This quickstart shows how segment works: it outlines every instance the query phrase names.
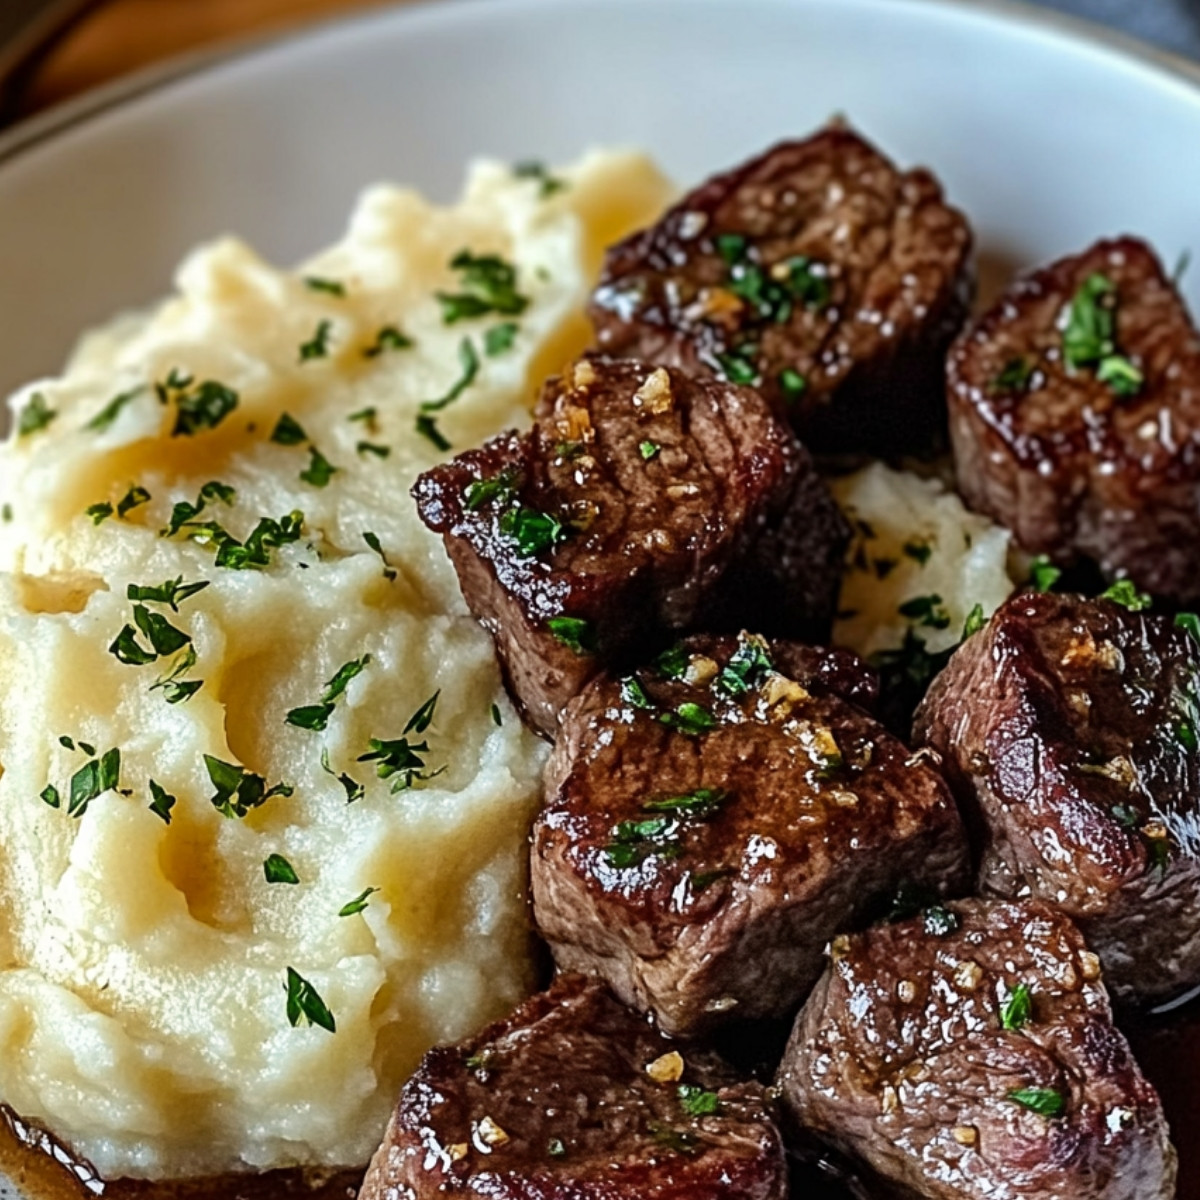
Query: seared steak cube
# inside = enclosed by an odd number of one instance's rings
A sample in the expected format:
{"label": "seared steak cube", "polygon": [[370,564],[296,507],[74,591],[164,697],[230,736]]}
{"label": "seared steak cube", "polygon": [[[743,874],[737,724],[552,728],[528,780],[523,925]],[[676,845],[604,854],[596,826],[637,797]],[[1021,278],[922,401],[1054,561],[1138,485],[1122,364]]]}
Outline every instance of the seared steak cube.
{"label": "seared steak cube", "polygon": [[612,1200],[619,1196],[659,1200],[786,1200],[787,1176],[783,1147],[761,1085],[736,1082],[714,1057],[674,1045],[614,1000],[602,986],[577,978],[564,978],[470,1041],[430,1051],[406,1086],[365,1179],[359,1200],[428,1200],[454,1193],[508,1200]]}
{"label": "seared steak cube", "polygon": [[667,1034],[689,1036],[734,1018],[790,1017],[820,973],[824,945],[836,932],[862,920],[905,880],[950,895],[967,883],[966,839],[949,789],[925,756],[915,756],[863,711],[842,697],[848,688],[861,695],[861,671],[847,668],[851,656],[741,637],[696,637],[622,680],[607,675],[595,681],[568,707],[547,772],[547,800],[533,833],[532,882],[535,921],[561,968],[601,975],[625,1002],[652,1013]]}
{"label": "seared steak cube", "polygon": [[963,214],[945,204],[939,182],[924,169],[902,173],[864,140],[846,128],[830,127],[803,141],[786,142],[689,193],[654,226],[611,248],[590,309],[599,348],[755,386],[790,413],[805,443],[820,451],[926,449],[931,436],[944,429],[944,353],[966,317],[971,291],[971,234]]}
{"label": "seared steak cube", "polygon": [[1080,255],[1065,258],[1018,281],[956,344],[947,363],[950,428],[960,487],[969,504],[1009,527],[1024,548],[1067,564],[1081,554],[1094,559],[1109,578],[1127,575],[1145,590],[1189,604],[1200,597],[1200,335],[1152,249],[1137,239],[1100,242]]}
{"label": "seared steak cube", "polygon": [[901,1195],[941,1200],[1168,1200],[1174,1196],[1175,1157],[1158,1097],[1142,1075],[1123,1036],[1115,1029],[1097,961],[1070,920],[1046,904],[970,900],[928,910],[916,919],[838,938],[831,945],[829,967],[797,1020],[779,1075],[784,1102],[795,1119],[898,1185]]}
{"label": "seared steak cube", "polygon": [[[545,387],[530,434],[505,434],[422,475],[413,488],[421,518],[442,535],[471,610],[492,633],[516,697],[538,729],[552,734],[563,706],[599,668],[696,621],[735,620],[770,609],[780,626],[807,631],[828,621],[834,607],[848,529],[802,447],[756,392],[630,361],[585,359]],[[733,589],[724,578],[734,568],[746,584]]]}
{"label": "seared steak cube", "polygon": [[1163,1000],[1200,982],[1200,643],[1168,618],[1130,610],[1112,600],[1030,593],[1012,598],[953,657],[917,713],[915,737],[941,753],[948,777],[979,829],[982,842],[981,889],[996,896],[1034,896],[1058,905],[1076,920],[1104,965],[1107,987],[1121,1000]]}

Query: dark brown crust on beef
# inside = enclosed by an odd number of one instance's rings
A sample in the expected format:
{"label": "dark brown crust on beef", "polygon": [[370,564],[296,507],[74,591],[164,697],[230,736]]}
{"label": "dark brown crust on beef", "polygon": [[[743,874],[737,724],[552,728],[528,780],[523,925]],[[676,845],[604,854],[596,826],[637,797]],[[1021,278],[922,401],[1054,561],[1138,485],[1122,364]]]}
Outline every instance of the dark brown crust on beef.
{"label": "dark brown crust on beef", "polygon": [[[771,609],[777,626],[810,634],[826,625],[834,607],[848,529],[802,446],[755,392],[629,361],[585,359],[545,386],[531,433],[503,435],[420,476],[413,490],[421,517],[444,540],[472,612],[493,635],[513,693],[537,729],[552,734],[563,706],[607,662],[618,662],[694,622],[731,621]],[[514,501],[551,516],[573,532],[565,541],[534,556],[522,556],[500,523]],[[489,501],[471,510],[465,500],[470,484],[508,472],[518,481],[513,501]],[[546,621],[563,616],[587,622],[592,648],[580,654],[551,634]],[[723,578],[733,566],[752,587],[725,588]],[[639,448],[644,441],[658,447],[648,459]],[[770,554],[759,542],[770,534]]]}
{"label": "dark brown crust on beef", "polygon": [[[406,1086],[361,1190],[359,1200],[425,1200],[448,1195],[471,1195],[506,1200],[785,1200],[788,1182],[782,1145],[761,1085],[737,1082],[709,1055],[683,1048],[683,1082],[719,1094],[719,1113],[693,1118],[680,1105],[677,1081],[654,1082],[645,1068],[676,1047],[615,1001],[603,987],[576,977],[560,977],[551,990],[530,999],[508,1018],[461,1045],[431,1050]],[[480,1131],[485,1116],[509,1139],[489,1148]],[[672,1136],[692,1143],[685,1152],[671,1147]],[[551,1138],[562,1142],[561,1156],[549,1153]]]}
{"label": "dark brown crust on beef", "polygon": [[[796,1023],[779,1077],[785,1103],[796,1119],[895,1182],[903,1196],[950,1200],[1168,1200],[1174,1196],[1175,1162],[1160,1104],[1115,1026],[1096,963],[1075,926],[1050,906],[969,900],[948,905],[962,925],[943,937],[927,931],[923,917],[835,940],[831,964]],[[1049,1088],[1065,1097],[1065,1111],[1058,1117],[1042,1116],[1010,1098],[1010,1091]],[[1018,1029],[1004,1029],[1000,1013],[1019,985],[1031,989],[1032,1019]]]}
{"label": "dark brown crust on beef", "polygon": [[[1094,558],[1109,578],[1128,574],[1145,590],[1188,604],[1200,599],[1200,338],[1180,297],[1152,250],[1142,241],[1127,237],[1102,243],[1021,278],[956,344],[947,362],[950,427],[960,488],[968,503],[1011,529],[1022,547],[1068,564],[1081,554]],[[1145,376],[1136,396],[1117,396],[1092,367],[1069,368],[1063,360],[1061,324],[1077,289],[1094,273],[1104,274],[1117,288],[1116,346]],[[1019,360],[1036,369],[1027,392],[997,384],[1007,364]]]}
{"label": "dark brown crust on beef", "polygon": [[[945,896],[965,886],[967,866],[966,842],[956,807],[938,772],[838,694],[848,686],[861,690],[843,666],[821,678],[824,652],[787,646],[771,653],[775,666],[794,674],[759,674],[744,697],[725,697],[708,681],[731,660],[737,640],[696,637],[685,643],[695,683],[664,679],[652,668],[634,676],[655,711],[629,703],[620,681],[608,676],[596,680],[568,707],[547,773],[547,802],[533,833],[532,880],[535,919],[561,968],[599,974],[627,1004],[652,1012],[667,1033],[690,1036],[731,1019],[786,1017],[793,1012],[819,974],[826,940],[884,903],[903,881],[927,886]],[[727,792],[714,813],[680,817],[665,839],[641,846],[633,863],[614,861],[612,849],[620,822],[654,820],[664,801],[698,789]],[[713,714],[717,727],[697,737],[669,728],[660,718],[684,704],[697,704]]]}
{"label": "dark brown crust on beef", "polygon": [[[943,368],[945,351],[966,317],[973,288],[970,229],[962,214],[944,203],[939,182],[924,169],[902,173],[859,136],[845,128],[830,127],[805,140],[785,142],[691,192],[653,226],[610,249],[590,310],[600,349],[726,378],[720,357],[750,341],[760,346],[754,361],[765,396],[791,411],[798,432],[815,451],[896,453],[907,448],[922,450],[944,429]],[[795,299],[785,320],[759,315],[728,288],[732,269],[714,239],[723,234],[745,235],[752,246],[752,257],[766,270],[802,255],[827,271],[828,298]],[[808,385],[798,398],[789,396],[779,380],[785,368],[799,372]]]}
{"label": "dark brown crust on beef", "polygon": [[1105,965],[1107,985],[1122,1000],[1163,1000],[1200,982],[1200,754],[1186,744],[1196,720],[1200,646],[1166,617],[1128,611],[1111,601],[1029,593],[1012,598],[958,651],[931,689],[916,717],[915,738],[942,754],[951,783],[980,830],[983,842],[980,887],[995,896],[1032,895],[1058,905],[1077,921]]}

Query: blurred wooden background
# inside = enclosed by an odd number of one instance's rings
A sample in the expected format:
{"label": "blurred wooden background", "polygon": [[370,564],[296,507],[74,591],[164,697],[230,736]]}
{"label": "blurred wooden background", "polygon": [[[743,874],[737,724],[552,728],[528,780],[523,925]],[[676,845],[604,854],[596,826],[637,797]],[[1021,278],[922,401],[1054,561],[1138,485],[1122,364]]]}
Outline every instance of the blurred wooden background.
{"label": "blurred wooden background", "polygon": [[103,0],[42,63],[23,96],[20,111],[24,116],[133,70],[176,54],[212,45],[242,35],[288,29],[312,20],[399,1],[395,0]]}

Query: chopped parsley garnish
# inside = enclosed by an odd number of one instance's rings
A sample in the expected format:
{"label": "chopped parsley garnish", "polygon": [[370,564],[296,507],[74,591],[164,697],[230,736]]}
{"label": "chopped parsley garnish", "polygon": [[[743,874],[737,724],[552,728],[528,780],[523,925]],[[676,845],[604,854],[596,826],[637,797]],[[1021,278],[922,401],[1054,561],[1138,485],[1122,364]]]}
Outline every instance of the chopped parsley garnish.
{"label": "chopped parsley garnish", "polygon": [[177,798],[166,790],[152,778],[148,781],[153,800],[149,806],[150,811],[161,818],[168,826],[171,822],[171,811],[177,802]]}
{"label": "chopped parsley garnish", "polygon": [[264,778],[239,765],[226,762],[205,753],[204,762],[215,791],[209,802],[226,818],[243,818],[251,811],[277,795],[286,797],[292,795],[294,789],[290,785],[279,783],[268,788]]}
{"label": "chopped parsley garnish", "polygon": [[150,501],[151,495],[145,488],[138,485],[132,485],[117,504],[116,511],[118,517],[123,518],[133,509]]}
{"label": "chopped parsley garnish", "polygon": [[286,990],[287,994],[287,1017],[291,1026],[296,1027],[303,1021],[311,1026],[318,1026],[332,1033],[336,1031],[335,1018],[311,983],[306,980],[289,966],[287,970]]}
{"label": "chopped parsley garnish", "polygon": [[[134,605],[134,618],[137,629],[127,623],[107,649],[122,664],[140,666],[170,655],[190,644],[191,636],[174,626],[163,616],[148,609],[144,604],[139,603]],[[151,649],[147,650],[139,643],[137,635],[139,630],[149,642]]]}
{"label": "chopped parsley garnish", "polygon": [[686,1156],[693,1156],[698,1152],[699,1146],[697,1139],[690,1133],[652,1122],[648,1127],[654,1141],[665,1148]]}
{"label": "chopped parsley garnish", "polygon": [[415,420],[414,428],[417,433],[431,442],[438,451],[443,452],[450,450],[452,445],[441,432],[436,423],[435,418],[427,414],[419,414]]}
{"label": "chopped parsley garnish", "polygon": [[411,348],[415,343],[398,328],[393,325],[383,327],[379,330],[373,343],[364,349],[363,353],[364,357],[372,358],[377,357],[388,351],[397,351]]}
{"label": "chopped parsley garnish", "polygon": [[1007,362],[989,385],[989,391],[994,393],[1027,391],[1035,371],[1033,364],[1023,357],[1015,357]]}
{"label": "chopped parsley garnish", "polygon": [[1119,579],[1101,594],[1101,598],[1114,602],[1132,612],[1139,612],[1151,608],[1153,601],[1148,594],[1139,592],[1130,579]]}
{"label": "chopped parsley garnish", "polygon": [[595,632],[590,622],[583,619],[566,616],[557,616],[548,619],[545,623],[547,631],[560,643],[578,655],[582,655],[593,652],[596,647]]}
{"label": "chopped parsley garnish", "polygon": [[716,812],[729,798],[730,793],[724,789],[698,788],[690,792],[645,802],[641,807],[646,811],[689,815],[697,819],[704,819]]}
{"label": "chopped parsley garnish", "polygon": [[732,265],[742,259],[746,254],[748,247],[748,241],[745,236],[733,233],[718,234],[714,239],[714,245],[718,253],[728,265]]}
{"label": "chopped parsley garnish", "polygon": [[157,585],[146,585],[128,584],[126,593],[129,600],[160,603],[168,605],[172,610],[178,612],[179,604],[208,587],[210,581],[205,580],[184,584],[181,575]]}
{"label": "chopped parsley garnish", "polygon": [[915,597],[898,606],[898,610],[901,615],[915,622],[918,626],[941,630],[949,627],[951,619],[943,604],[941,596],[937,594]]}
{"label": "chopped parsley garnish", "polygon": [[[121,755],[119,749],[109,749],[98,759],[94,757],[94,748],[80,741],[79,748],[89,755],[89,761],[72,775],[67,786],[68,798],[67,815],[81,819],[91,801],[108,791],[119,789]],[[54,784],[47,784],[40,794],[40,798],[52,808],[61,808],[62,798]]]}
{"label": "chopped parsley garnish", "polygon": [[[61,735],[58,740],[61,745],[68,750],[75,751],[77,747],[74,739],[67,735]],[[80,740],[78,743],[78,749],[90,757],[95,755],[95,747],[89,743]]]}
{"label": "chopped parsley garnish", "polygon": [[646,819],[621,821],[611,831],[612,840],[602,851],[609,865],[617,869],[638,865],[652,853],[667,859],[678,858],[683,846],[676,835],[680,828],[679,822],[665,815]]}
{"label": "chopped parsley garnish", "polygon": [[1026,984],[1018,984],[1011,992],[1001,1009],[1000,1016],[1002,1028],[1006,1030],[1019,1030],[1033,1019],[1032,991]]}
{"label": "chopped parsley garnish", "polygon": [[391,452],[390,446],[363,441],[356,442],[356,453],[361,456],[369,454],[375,457],[383,459],[389,457]]}
{"label": "chopped parsley garnish", "polygon": [[1062,1093],[1055,1089],[1043,1088],[1023,1088],[1010,1090],[1007,1094],[1007,1099],[1023,1107],[1044,1117],[1053,1118],[1060,1116],[1065,1111],[1066,1101]]}
{"label": "chopped parsley garnish", "polygon": [[397,576],[397,570],[390,566],[381,545],[379,537],[372,531],[363,531],[363,538],[368,547],[377,554],[383,564],[383,576],[390,581],[394,581]]}
{"label": "chopped parsley garnish", "polygon": [[1063,356],[1066,362],[1073,369],[1095,367],[1097,378],[1118,395],[1129,396],[1138,393],[1143,383],[1142,373],[1128,358],[1118,353],[1115,341],[1117,290],[1111,280],[1101,273],[1093,273],[1081,285],[1072,299],[1062,337]]}
{"label": "chopped parsley garnish", "polygon": [[311,338],[299,346],[299,359],[301,363],[328,356],[329,350],[329,340],[332,330],[332,322],[324,318],[318,324]]}
{"label": "chopped parsley garnish", "polygon": [[91,518],[94,524],[98,525],[108,518],[112,516],[114,511],[113,506],[110,502],[104,501],[89,505],[84,514]]}
{"label": "chopped parsley garnish", "polygon": [[808,386],[806,377],[793,368],[788,367],[781,370],[778,377],[780,387],[786,398],[790,401],[797,399],[804,394]]}
{"label": "chopped parsley garnish", "polygon": [[495,357],[511,349],[514,344],[519,326],[514,322],[504,322],[488,329],[484,336],[484,353],[490,357]]}
{"label": "chopped parsley garnish", "polygon": [[1200,737],[1198,737],[1195,725],[1191,721],[1181,720],[1175,726],[1176,737],[1182,747],[1189,752],[1194,752],[1200,749]]}
{"label": "chopped parsley garnish", "polygon": [[192,390],[172,390],[167,394],[176,403],[176,418],[171,436],[192,436],[202,431],[216,428],[238,406],[239,398],[235,391],[215,381],[209,380],[196,385]]}
{"label": "chopped parsley garnish", "polygon": [[652,665],[654,670],[662,677],[666,679],[676,679],[682,677],[688,667],[688,655],[682,646],[676,645],[661,653],[654,661]]}
{"label": "chopped parsley garnish", "polygon": [[799,300],[807,307],[818,309],[828,306],[831,298],[831,286],[829,277],[824,266],[805,256],[794,256],[786,261],[786,286],[795,298]]}
{"label": "chopped parsley garnish", "polygon": [[727,664],[717,675],[714,685],[717,690],[733,698],[744,695],[761,681],[762,677],[774,668],[767,651],[765,640],[756,636],[743,634],[739,636],[739,645]]}
{"label": "chopped parsley garnish", "polygon": [[151,691],[162,689],[166,703],[175,704],[188,701],[203,685],[203,680],[187,680],[183,678],[196,664],[197,658],[194,646],[189,644],[183,653],[179,655],[169,671],[158,679],[151,687]]}
{"label": "chopped parsley garnish", "polygon": [[368,887],[356,897],[341,907],[338,913],[338,917],[348,917],[362,913],[368,906],[370,896],[381,890],[376,887]]}
{"label": "chopped parsley garnish", "polygon": [[264,568],[270,565],[271,550],[299,540],[303,526],[303,514],[297,510],[278,519],[262,518],[243,544],[216,522],[189,522],[183,527],[194,542],[216,546],[215,565],[234,570]]}
{"label": "chopped parsley garnish", "polygon": [[976,603],[969,612],[964,622],[962,637],[964,641],[986,627],[988,620],[981,603]]}
{"label": "chopped parsley garnish", "polygon": [[344,789],[347,799],[347,804],[353,803],[363,798],[365,791],[364,786],[345,773],[340,774],[334,771],[330,763],[327,749],[323,749],[321,755],[321,767],[327,773],[335,777]]}
{"label": "chopped parsley garnish", "polygon": [[140,386],[119,394],[112,399],[97,413],[88,421],[85,427],[90,430],[100,432],[107,430],[114,422],[126,406],[145,391],[144,387]]}
{"label": "chopped parsley garnish", "polygon": [[477,376],[480,364],[478,355],[470,338],[463,338],[459,345],[458,353],[461,370],[460,376],[446,393],[438,399],[422,402],[420,410],[424,413],[440,411],[458,399]]}
{"label": "chopped parsley garnish", "polygon": [[661,448],[659,444],[648,440],[643,440],[639,445],[639,452],[642,459],[648,461],[657,456],[660,452]]}
{"label": "chopped parsley garnish", "polygon": [[942,937],[947,936],[958,930],[961,924],[961,918],[954,912],[940,905],[934,905],[925,909],[922,915],[924,929],[926,933],[932,936]]}
{"label": "chopped parsley garnish", "polygon": [[292,864],[281,855],[272,853],[263,862],[264,875],[267,883],[299,884],[300,880]]}
{"label": "chopped parsley garnish", "polygon": [[1200,644],[1200,617],[1193,613],[1187,612],[1182,612],[1175,615],[1173,625],[1186,631],[1196,642]]}
{"label": "chopped parsley garnish", "polygon": [[680,1084],[677,1092],[682,1109],[690,1116],[697,1117],[715,1115],[719,1112],[721,1107],[719,1097],[716,1092],[706,1091],[697,1085]]}
{"label": "chopped parsley garnish", "polygon": [[539,197],[544,199],[566,188],[566,181],[550,174],[544,164],[539,161],[530,160],[517,163],[512,168],[514,176],[519,179],[533,180],[539,183]]}
{"label": "chopped parsley garnish", "polygon": [[525,506],[520,506],[504,511],[499,521],[500,531],[513,540],[522,556],[533,557],[556,546],[567,539],[568,534],[563,524],[553,516]]}
{"label": "chopped parsley garnish", "polygon": [[437,292],[437,298],[442,310],[442,320],[447,325],[493,313],[512,316],[520,315],[529,304],[528,298],[518,292],[516,287],[517,277],[515,267],[495,254],[475,255],[465,249],[455,255],[449,265],[460,276],[459,283],[463,290],[457,293]]}
{"label": "chopped parsley garnish", "polygon": [[291,709],[286,716],[286,723],[301,728],[314,731],[324,730],[339,698],[344,694],[350,682],[362,672],[370,661],[370,654],[365,654],[360,658],[344,663],[325,685],[319,704]]}
{"label": "chopped parsley garnish", "polygon": [[914,538],[906,542],[902,547],[902,551],[905,556],[915,561],[921,566],[925,566],[929,561],[933,552],[931,543],[927,540]]}
{"label": "chopped parsley garnish", "polygon": [[623,701],[639,709],[652,710],[653,706],[643,686],[633,675],[620,679],[620,694]]}
{"label": "chopped parsley garnish", "polygon": [[554,1158],[561,1158],[566,1156],[566,1148],[564,1142],[560,1139],[552,1136],[547,1143],[547,1155]]}
{"label": "chopped parsley garnish", "polygon": [[755,350],[748,346],[743,346],[715,356],[718,365],[725,379],[733,384],[754,386],[760,382],[760,374],[754,360]]}
{"label": "chopped parsley garnish", "polygon": [[58,411],[50,408],[43,393],[35,392],[19,412],[17,427],[18,437],[27,437],[48,427],[58,415]]}
{"label": "chopped parsley garnish", "polygon": [[1061,569],[1052,564],[1046,555],[1039,555],[1030,562],[1030,582],[1034,591],[1040,593],[1046,593],[1051,591],[1062,575]]}
{"label": "chopped parsley garnish", "polygon": [[699,736],[716,727],[717,722],[712,713],[700,705],[693,702],[683,702],[674,711],[661,714],[658,719],[664,724],[688,736]]}
{"label": "chopped parsley garnish", "polygon": [[430,750],[426,742],[411,744],[408,739],[409,733],[419,735],[425,733],[432,722],[440,694],[439,689],[414,712],[404,727],[401,738],[388,740],[370,738],[368,752],[358,756],[358,762],[376,762],[376,775],[382,779],[392,779],[391,791],[395,793],[413,787],[415,783],[432,779],[445,768],[428,773],[423,755]]}
{"label": "chopped parsley garnish", "polygon": [[209,504],[219,502],[231,507],[236,502],[236,489],[213,479],[201,487],[196,502],[180,501],[174,505],[168,527],[161,531],[161,536],[168,537],[176,535],[184,526],[192,522]]}
{"label": "chopped parsley garnish", "polygon": [[313,291],[328,294],[340,298],[345,297],[346,293],[345,285],[339,281],[315,276],[307,276],[304,280],[306,287]]}
{"label": "chopped parsley garnish", "polygon": [[497,475],[475,480],[464,490],[464,500],[466,508],[470,511],[475,511],[487,504],[497,503],[502,506],[508,506],[516,497],[519,485],[519,478],[516,470],[510,467],[502,470]]}
{"label": "chopped parsley garnish", "polygon": [[498,704],[494,703],[491,706],[491,715],[494,725],[501,728],[503,724],[501,712]]}
{"label": "chopped parsley garnish", "polygon": [[298,475],[301,480],[317,488],[323,488],[327,486],[333,476],[339,469],[329,462],[321,452],[314,446],[310,446],[310,460],[308,466]]}
{"label": "chopped parsley garnish", "polygon": [[377,408],[373,406],[368,406],[349,415],[347,419],[351,421],[364,423],[371,432],[375,431],[378,414]]}
{"label": "chopped parsley garnish", "polygon": [[301,444],[307,441],[307,434],[299,423],[285,411],[279,418],[270,436],[270,441],[282,445],[294,445]]}

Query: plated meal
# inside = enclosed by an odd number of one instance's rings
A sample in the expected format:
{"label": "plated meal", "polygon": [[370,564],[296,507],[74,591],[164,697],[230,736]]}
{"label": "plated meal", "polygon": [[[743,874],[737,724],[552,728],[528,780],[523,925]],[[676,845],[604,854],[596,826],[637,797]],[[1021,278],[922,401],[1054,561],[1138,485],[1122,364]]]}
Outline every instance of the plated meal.
{"label": "plated meal", "polygon": [[368,1166],[362,1197],[1049,1197],[1175,1197],[1177,1162],[1162,1102],[1126,1036],[1200,986],[1200,681],[1199,334],[1152,247],[1125,235],[1025,275],[973,320],[972,229],[929,170],[903,170],[846,124],[773,146],[679,198],[645,158],[597,151],[569,168],[482,163],[448,209],[390,187],[365,195],[342,242],[296,271],[278,270],[231,239],[197,251],[180,270],[175,298],[85,336],[64,373],[18,391],[0,479],[0,1101],[106,1179],[187,1180]]}

